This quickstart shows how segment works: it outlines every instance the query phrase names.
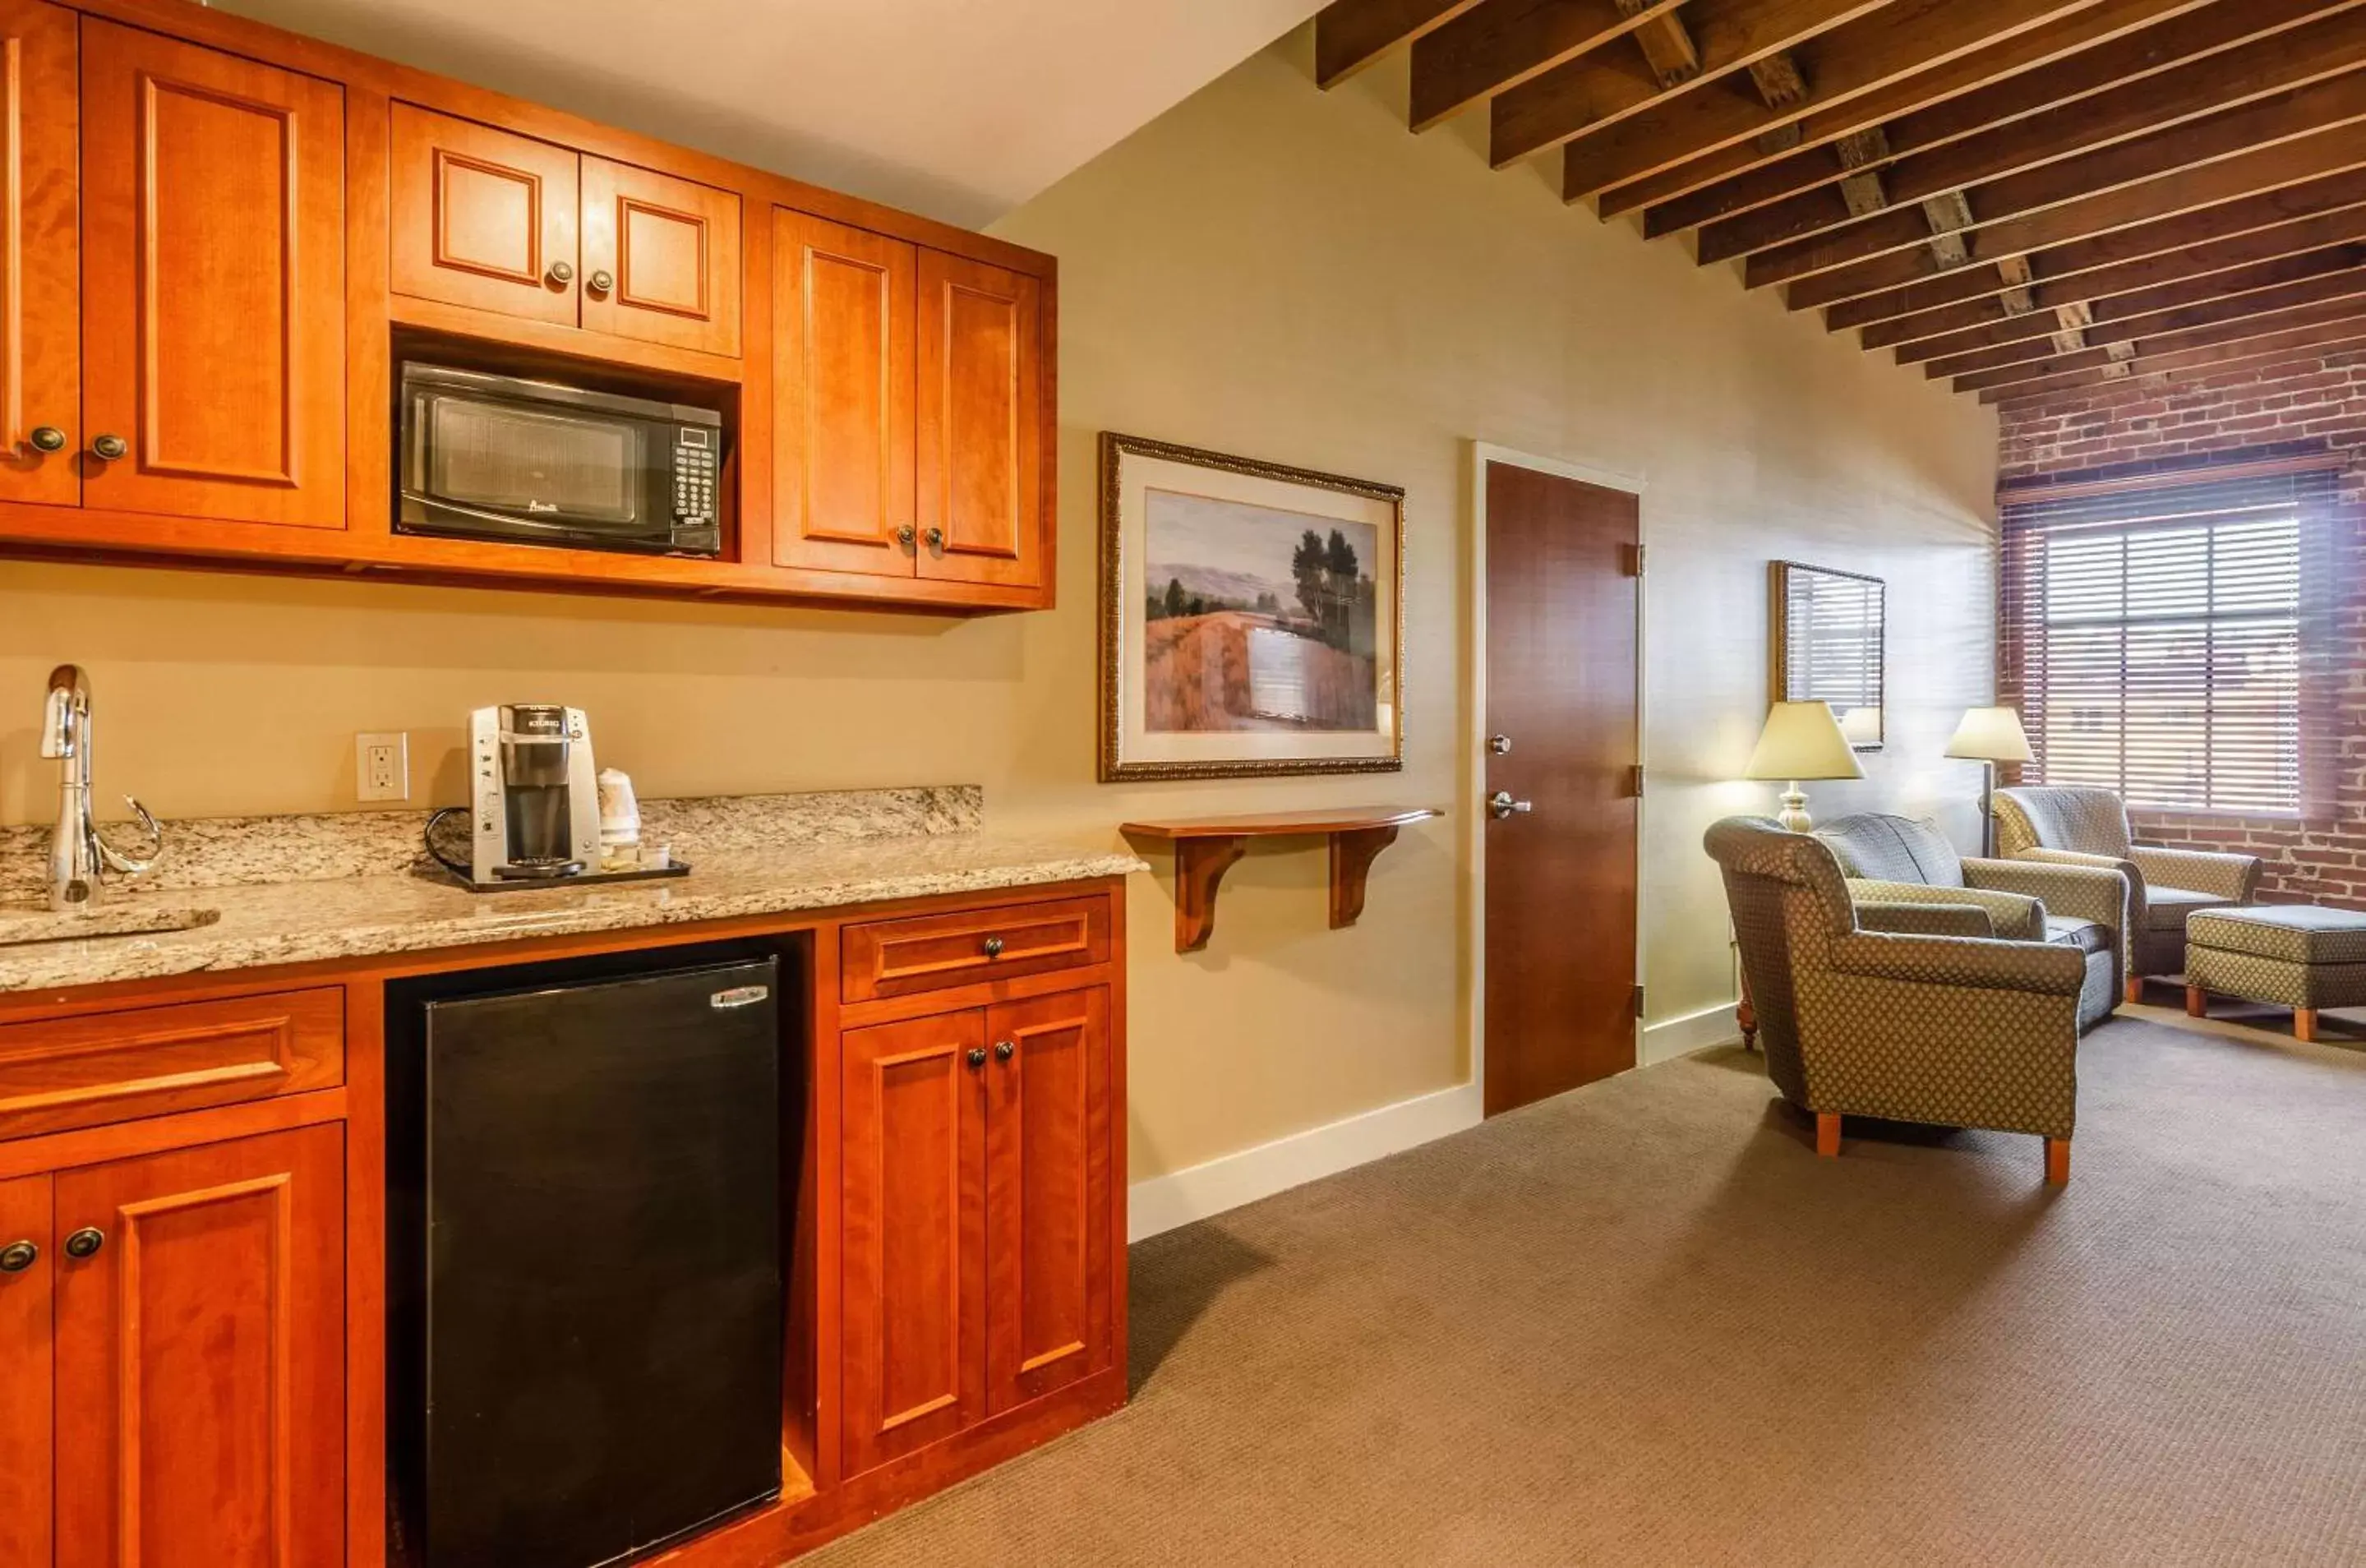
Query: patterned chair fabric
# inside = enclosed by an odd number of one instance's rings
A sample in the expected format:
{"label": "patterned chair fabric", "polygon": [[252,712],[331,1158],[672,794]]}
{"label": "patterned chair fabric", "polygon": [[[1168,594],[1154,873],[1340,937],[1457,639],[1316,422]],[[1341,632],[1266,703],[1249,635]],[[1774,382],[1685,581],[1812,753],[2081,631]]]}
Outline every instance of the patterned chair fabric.
{"label": "patterned chair fabric", "polygon": [[2366,913],[2299,905],[2250,908],[2198,911],[2189,929],[2186,977],[2190,987],[2303,1010],[2366,1004]]}
{"label": "patterned chair fabric", "polygon": [[2089,956],[2079,1015],[2082,1032],[2112,1015],[2123,995],[2130,926],[2127,881],[2117,870],[1963,857],[1934,826],[1890,814],[1866,813],[1836,818],[1817,830],[1844,869],[1863,922],[1868,903],[1895,905],[1921,900],[1975,905],[1989,918],[1989,930],[1951,932],[2062,944]]}
{"label": "patterned chair fabric", "polygon": [[1864,930],[1831,848],[1811,835],[1788,833],[1765,818],[1734,817],[1709,828],[1704,846],[1721,869],[1771,1077],[1787,1100],[1809,1111],[2071,1137],[2076,1110],[2077,1010],[2087,967],[2084,954],[2063,945],[1954,936],[1894,934]]}
{"label": "patterned chair fabric", "polygon": [[2131,976],[2159,976],[2180,974],[2184,967],[2187,917],[2196,910],[2252,903],[2262,864],[2253,856],[2135,845],[2124,804],[2112,791],[2091,787],[2026,785],[1997,789],[1993,797],[2001,854],[2012,860],[2116,868],[2128,879]]}

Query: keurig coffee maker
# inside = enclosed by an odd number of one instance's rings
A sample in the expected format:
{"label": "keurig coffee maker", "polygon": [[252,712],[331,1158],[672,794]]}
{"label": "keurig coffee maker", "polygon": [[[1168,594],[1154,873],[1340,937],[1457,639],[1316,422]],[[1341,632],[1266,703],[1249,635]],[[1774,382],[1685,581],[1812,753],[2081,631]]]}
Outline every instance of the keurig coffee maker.
{"label": "keurig coffee maker", "polygon": [[580,876],[598,865],[599,840],[595,764],[583,710],[556,705],[519,704],[480,708],[472,713],[469,760],[471,803],[466,809],[471,826],[472,861],[465,870],[438,852],[437,859],[478,886],[554,881]]}

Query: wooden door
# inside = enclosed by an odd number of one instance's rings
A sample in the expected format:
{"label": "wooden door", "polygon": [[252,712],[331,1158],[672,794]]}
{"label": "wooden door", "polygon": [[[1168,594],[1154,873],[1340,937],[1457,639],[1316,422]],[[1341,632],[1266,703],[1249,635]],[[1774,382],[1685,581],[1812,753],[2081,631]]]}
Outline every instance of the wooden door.
{"label": "wooden door", "polygon": [[84,499],[89,507],[336,529],[344,524],[344,99],[338,85],[113,24],[88,20],[83,28]]}
{"label": "wooden door", "polygon": [[0,0],[0,501],[74,504],[82,495],[76,456],[81,444],[79,223],[77,187],[79,104],[76,16],[39,0]]}
{"label": "wooden door", "polygon": [[[344,1129],[327,1123],[70,1171],[56,1178],[56,1568],[291,1568],[344,1561]],[[85,1228],[101,1238],[97,1250],[80,1259],[64,1256]]]}
{"label": "wooden door", "polygon": [[[51,1179],[43,1176],[0,1182],[0,1565],[49,1568],[52,1549],[52,1292],[60,1258],[53,1241]],[[31,1247],[29,1260],[20,1250]]]}
{"label": "wooden door", "polygon": [[1110,1341],[1109,1035],[1107,990],[1097,988],[997,1006],[989,1011],[987,1194],[989,1405],[997,1414],[1108,1365]]}
{"label": "wooden door", "polygon": [[645,342],[730,356],[740,353],[740,204],[738,195],[643,169],[587,155],[580,167],[582,281],[580,324],[586,329]]}
{"label": "wooden door", "polygon": [[1509,750],[1487,757],[1484,795],[1504,792],[1528,809],[1488,817],[1485,827],[1484,1105],[1491,1115],[1633,1066],[1636,1032],[1639,597],[1638,502],[1634,495],[1495,461],[1488,463],[1486,477],[1486,731]]}
{"label": "wooden door", "polygon": [[783,209],[773,209],[774,561],[778,565],[886,576],[910,576],[914,570],[914,429],[917,246]]}
{"label": "wooden door", "polygon": [[847,1032],[842,1046],[841,1376],[846,1472],[855,1473],[960,1431],[986,1414],[986,1018],[971,1010]]}
{"label": "wooden door", "polygon": [[391,287],[395,293],[567,326],[579,323],[579,157],[573,151],[397,102],[391,118]]}
{"label": "wooden door", "polygon": [[921,577],[1000,585],[1033,585],[1041,582],[1043,565],[1042,366],[1039,284],[1031,276],[926,249],[919,255],[917,507],[921,537],[918,570]]}

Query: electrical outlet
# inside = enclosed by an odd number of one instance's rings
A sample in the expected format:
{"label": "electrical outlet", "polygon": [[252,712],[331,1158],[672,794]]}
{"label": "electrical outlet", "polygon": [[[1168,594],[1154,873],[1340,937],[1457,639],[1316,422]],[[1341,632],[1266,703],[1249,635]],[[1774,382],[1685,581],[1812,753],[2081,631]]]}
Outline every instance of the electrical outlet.
{"label": "electrical outlet", "polygon": [[357,799],[366,802],[409,799],[408,736],[406,732],[361,733],[356,736],[356,761]]}

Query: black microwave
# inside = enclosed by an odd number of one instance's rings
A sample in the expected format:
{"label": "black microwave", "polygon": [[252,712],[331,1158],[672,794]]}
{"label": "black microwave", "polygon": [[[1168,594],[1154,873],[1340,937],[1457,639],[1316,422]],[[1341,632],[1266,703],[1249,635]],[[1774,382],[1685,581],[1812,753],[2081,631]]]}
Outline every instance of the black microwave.
{"label": "black microwave", "polygon": [[722,551],[716,486],[722,463],[723,421],[718,411],[626,397],[555,383],[406,361],[400,380],[400,484],[396,532],[634,552],[715,557]]}

